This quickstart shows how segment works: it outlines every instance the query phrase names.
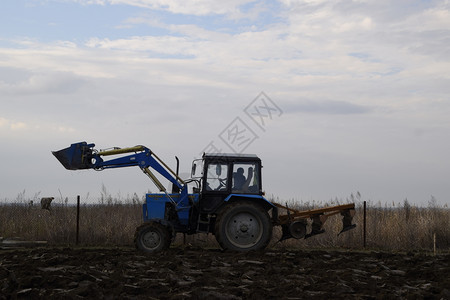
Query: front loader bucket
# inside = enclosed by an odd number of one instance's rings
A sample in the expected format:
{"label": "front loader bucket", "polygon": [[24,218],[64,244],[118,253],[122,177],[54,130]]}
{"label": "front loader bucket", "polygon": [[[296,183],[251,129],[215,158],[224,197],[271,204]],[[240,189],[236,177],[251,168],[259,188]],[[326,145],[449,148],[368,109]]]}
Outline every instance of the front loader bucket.
{"label": "front loader bucket", "polygon": [[52,151],[53,154],[58,160],[66,169],[71,170],[87,169],[92,168],[91,160],[92,156],[92,147],[96,146],[93,144],[88,144],[85,142],[81,142],[79,143],[71,144],[71,146],[67,148],[62,149],[58,151]]}

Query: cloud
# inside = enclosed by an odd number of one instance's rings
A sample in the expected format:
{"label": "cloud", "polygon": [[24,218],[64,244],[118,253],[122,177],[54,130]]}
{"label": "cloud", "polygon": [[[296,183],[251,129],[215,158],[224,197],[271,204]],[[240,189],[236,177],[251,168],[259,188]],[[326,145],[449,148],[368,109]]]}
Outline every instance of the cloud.
{"label": "cloud", "polygon": [[0,117],[0,128],[5,127],[7,127],[9,123],[9,120],[5,118]]}
{"label": "cloud", "polygon": [[22,121],[22,120],[0,117],[0,133],[4,137],[12,137],[16,138],[21,137],[28,137],[29,140],[38,139],[46,139],[65,136],[70,136],[76,134],[78,131],[73,127],[56,123],[50,120],[49,121],[43,120],[33,119],[26,122]]}
{"label": "cloud", "polygon": [[62,126],[56,126],[53,128],[56,128],[58,132],[63,133],[73,133],[77,131],[74,128]]}
{"label": "cloud", "polygon": [[6,118],[0,117],[0,128],[1,128],[7,131],[13,131],[24,130],[28,128],[29,127],[26,122],[11,120]]}
{"label": "cloud", "polygon": [[133,37],[125,39],[118,39],[114,40],[93,38],[86,42],[86,46],[92,48],[114,50],[119,50],[143,52],[147,52],[148,56],[151,52],[161,54],[172,55],[176,58],[182,58],[188,56],[188,57],[194,54],[193,47],[193,43],[184,37],[164,36],[160,36],[156,37],[152,36],[142,36],[138,37]]}
{"label": "cloud", "polygon": [[[402,1],[329,1],[323,0],[267,2],[263,4],[249,1],[199,1],[53,0],[44,2],[51,13],[54,1],[60,2],[58,17],[74,19],[67,23],[59,22],[51,30],[62,30],[61,41],[36,29],[35,36],[21,37],[13,31],[20,23],[9,26],[15,39],[2,38],[0,46],[0,133],[14,143],[14,149],[24,149],[33,141],[43,146],[32,154],[55,162],[48,152],[41,154],[43,147],[64,147],[81,140],[98,143],[101,147],[146,144],[165,156],[196,154],[230,123],[259,92],[264,91],[286,113],[251,146],[264,157],[268,170],[283,160],[287,169],[296,163],[301,167],[309,190],[317,180],[317,190],[334,183],[332,176],[325,182],[320,180],[322,174],[339,173],[341,189],[373,180],[383,187],[399,180],[391,177],[384,182],[361,169],[397,170],[402,175],[401,168],[432,159],[436,166],[425,169],[441,178],[448,178],[441,166],[448,152],[449,74],[449,1],[413,1],[413,5]],[[89,16],[101,16],[109,19],[107,26],[98,18],[89,18],[96,31],[67,26],[77,24],[80,11],[74,16],[62,6],[70,2],[86,5],[82,10]],[[34,22],[46,24],[55,20],[38,14],[29,14]],[[280,181],[275,193],[297,193]],[[85,186],[74,182],[65,183],[58,177],[55,184],[68,187]],[[342,156],[354,167],[350,171],[343,163]],[[66,174],[56,164],[54,174]],[[273,172],[272,181],[277,182],[280,172]],[[315,155],[314,163],[308,164],[310,153]],[[98,178],[89,179],[91,186]],[[419,127],[424,134],[416,134]],[[414,172],[405,172],[403,178]]]}
{"label": "cloud", "polygon": [[170,0],[72,0],[75,2],[86,5],[96,4],[99,5],[127,5],[158,10],[164,10],[176,14],[199,15],[199,16],[206,15],[213,15],[228,14],[235,15],[239,14],[239,7],[249,3],[254,2],[254,0],[235,0],[221,1],[199,0],[188,0],[184,1]]}
{"label": "cloud", "polygon": [[366,114],[372,112],[372,108],[368,107],[369,106],[360,105],[344,101],[337,101],[321,100],[313,101],[301,101],[294,103],[286,104],[284,107],[287,113],[291,113],[302,112],[302,113],[325,114]]}
{"label": "cloud", "polygon": [[15,123],[10,123],[10,126],[11,130],[15,131],[16,130],[22,130],[27,128],[27,124],[23,122],[13,122]]}
{"label": "cloud", "polygon": [[[74,74],[66,72],[57,72],[45,71],[47,72],[34,73],[21,80],[6,82],[0,81],[0,91],[6,94],[30,94],[34,95],[39,94],[67,94],[72,93],[84,85],[84,80]],[[0,68],[0,74],[4,71]]]}
{"label": "cloud", "polygon": [[[69,41],[56,41],[47,43],[30,39],[18,40],[11,40],[11,47],[0,47],[0,54],[2,58],[0,62],[0,68],[20,69],[20,72],[28,72],[32,75],[39,76],[48,76],[43,73],[61,74],[60,81],[64,81],[67,76],[84,76],[91,77],[110,78],[114,75],[107,69],[110,65],[111,53],[107,53],[100,51],[92,52],[88,49]],[[26,85],[32,86],[36,83],[33,80],[41,81],[47,81],[44,77],[39,78],[35,78]]]}

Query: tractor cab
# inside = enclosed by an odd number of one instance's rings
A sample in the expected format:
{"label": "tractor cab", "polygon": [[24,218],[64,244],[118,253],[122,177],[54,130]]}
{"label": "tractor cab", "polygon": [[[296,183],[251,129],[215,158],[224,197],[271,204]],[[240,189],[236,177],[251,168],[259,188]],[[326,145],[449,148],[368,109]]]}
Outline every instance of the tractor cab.
{"label": "tractor cab", "polygon": [[[241,155],[237,154],[212,154],[208,153],[203,155],[203,159],[194,161],[193,166],[193,177],[197,176],[201,182],[200,187],[195,191],[200,193],[199,204],[201,213],[214,213],[221,205],[232,197],[255,195],[262,196],[261,167],[261,161],[256,155],[250,154]],[[194,175],[198,169],[202,170],[201,174]]]}

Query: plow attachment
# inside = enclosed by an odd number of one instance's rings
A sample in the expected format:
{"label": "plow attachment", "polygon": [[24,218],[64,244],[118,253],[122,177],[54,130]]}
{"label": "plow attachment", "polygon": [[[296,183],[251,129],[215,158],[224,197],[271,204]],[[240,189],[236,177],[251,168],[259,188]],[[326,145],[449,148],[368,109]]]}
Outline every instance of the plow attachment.
{"label": "plow attachment", "polygon": [[85,142],[81,142],[79,143],[71,144],[71,146],[67,148],[62,149],[58,151],[52,151],[53,154],[58,160],[66,169],[71,170],[87,169],[92,168],[92,161],[91,163],[92,155],[92,149],[96,144],[88,144]]}
{"label": "plow attachment", "polygon": [[[279,208],[286,209],[287,213],[286,215],[282,215],[278,217],[279,223],[282,227],[282,236],[280,241],[290,238],[294,238],[298,239],[311,237],[318,234],[324,233],[323,225],[330,216],[341,214],[342,216],[343,227],[339,234],[352,229],[356,227],[356,225],[351,223],[355,214],[355,204],[349,204],[323,208],[304,211],[296,210],[276,203],[272,203]],[[307,231],[308,219],[311,219],[311,229],[308,234]]]}

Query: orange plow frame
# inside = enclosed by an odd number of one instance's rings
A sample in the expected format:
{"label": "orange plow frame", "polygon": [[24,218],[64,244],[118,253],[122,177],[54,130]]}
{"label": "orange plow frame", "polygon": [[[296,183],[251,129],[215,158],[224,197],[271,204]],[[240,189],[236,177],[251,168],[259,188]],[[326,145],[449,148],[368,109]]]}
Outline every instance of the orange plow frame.
{"label": "orange plow frame", "polygon": [[[329,217],[334,215],[341,214],[343,217],[342,221],[343,223],[343,228],[340,232],[339,235],[343,232],[347,231],[356,227],[356,225],[352,224],[352,220],[355,214],[355,205],[354,203],[329,207],[308,210],[302,211],[290,208],[277,203],[272,203],[279,209],[286,209],[287,215],[278,215],[277,225],[281,225],[283,230],[283,235],[280,241],[292,237],[299,239],[300,238],[308,238],[314,235],[325,232],[322,227]],[[307,219],[312,219],[312,228],[310,233],[306,235],[306,229]]]}

